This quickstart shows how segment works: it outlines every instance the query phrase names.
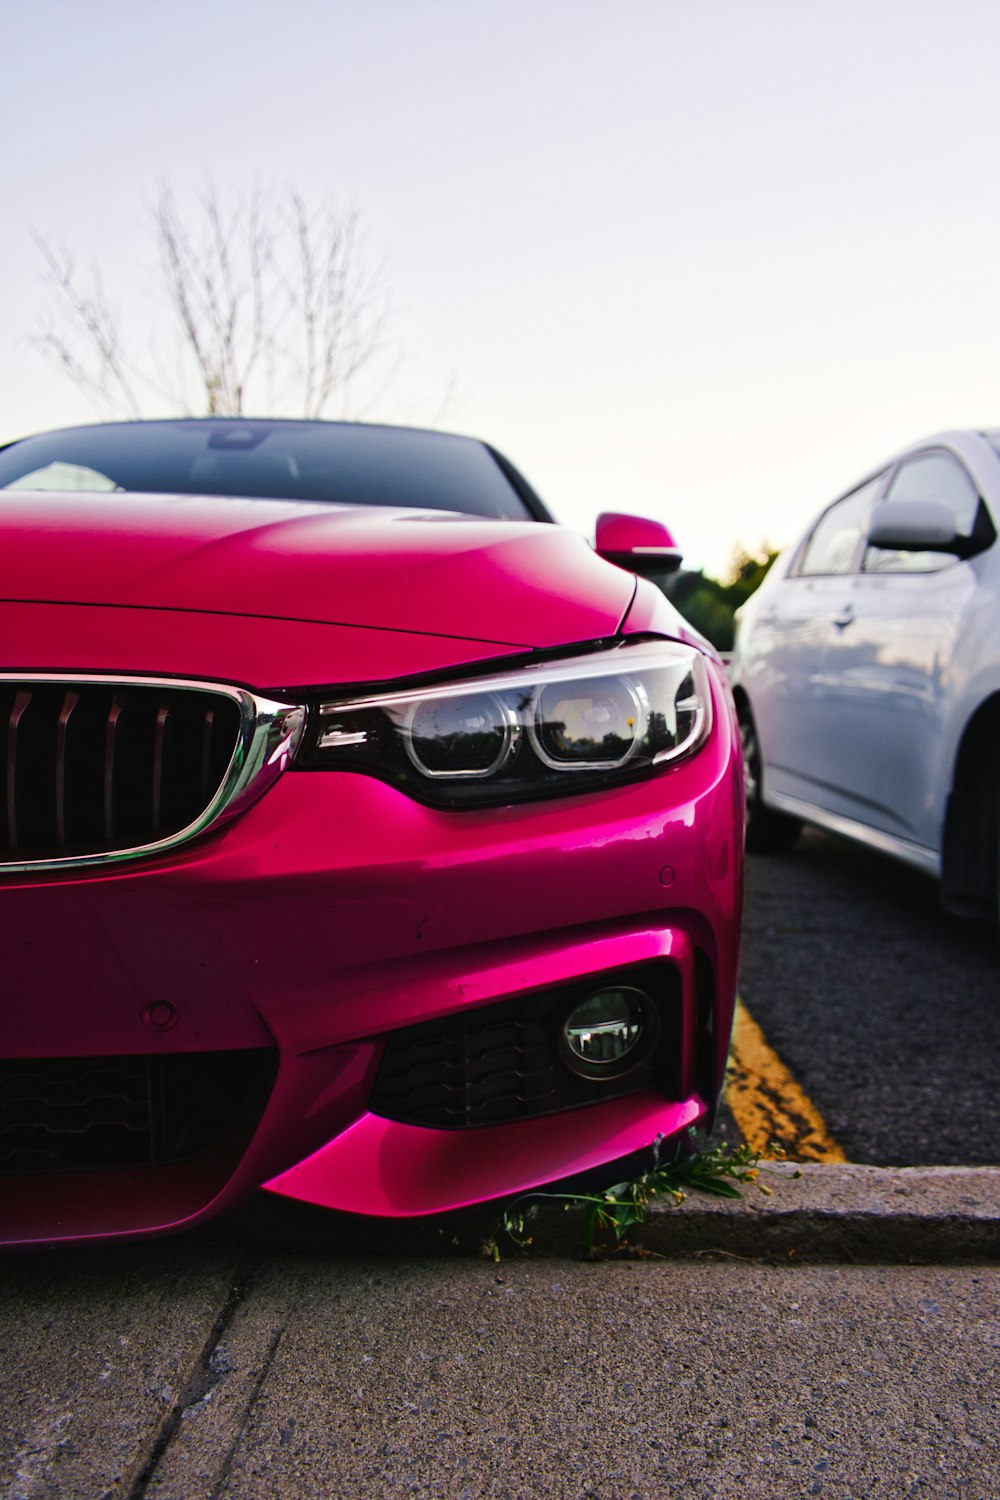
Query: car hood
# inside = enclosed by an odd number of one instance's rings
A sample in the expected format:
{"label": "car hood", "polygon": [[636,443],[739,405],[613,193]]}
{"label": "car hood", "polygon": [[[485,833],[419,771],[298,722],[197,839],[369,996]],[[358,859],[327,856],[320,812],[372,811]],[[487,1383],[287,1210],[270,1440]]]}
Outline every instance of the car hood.
{"label": "car hood", "polygon": [[216,497],[6,491],[0,499],[3,545],[0,555],[0,600],[55,604],[110,605],[337,624],[447,636],[516,647],[542,648],[614,633],[627,611],[636,585],[633,576],[599,559],[578,534],[552,524],[499,522],[450,513]]}

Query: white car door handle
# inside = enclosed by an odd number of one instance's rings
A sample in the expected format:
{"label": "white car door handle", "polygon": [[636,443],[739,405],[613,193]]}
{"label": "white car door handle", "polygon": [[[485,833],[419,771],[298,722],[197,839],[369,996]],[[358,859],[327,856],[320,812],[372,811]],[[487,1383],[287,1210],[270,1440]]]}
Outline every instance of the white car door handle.
{"label": "white car door handle", "polygon": [[838,629],[842,629],[851,624],[854,619],[854,608],[852,604],[848,603],[835,615],[832,618],[832,622]]}

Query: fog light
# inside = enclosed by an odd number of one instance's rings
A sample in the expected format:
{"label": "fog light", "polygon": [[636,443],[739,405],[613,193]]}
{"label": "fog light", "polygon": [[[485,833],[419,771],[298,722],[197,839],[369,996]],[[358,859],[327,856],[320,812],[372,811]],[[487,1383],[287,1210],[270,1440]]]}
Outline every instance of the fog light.
{"label": "fog light", "polygon": [[565,1062],[577,1073],[593,1078],[617,1076],[626,1071],[648,1053],[652,1035],[652,1013],[649,998],[640,990],[629,987],[608,987],[592,994],[574,1008],[564,1022],[562,1039]]}

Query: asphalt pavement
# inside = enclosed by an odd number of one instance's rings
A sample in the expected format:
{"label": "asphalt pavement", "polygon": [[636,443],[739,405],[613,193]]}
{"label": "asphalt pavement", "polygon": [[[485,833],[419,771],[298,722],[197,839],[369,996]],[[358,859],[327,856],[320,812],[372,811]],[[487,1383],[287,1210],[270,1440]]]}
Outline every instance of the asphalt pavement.
{"label": "asphalt pavement", "polygon": [[933,881],[886,858],[821,833],[807,831],[791,855],[748,857],[740,991],[749,1012],[818,1110],[849,1161],[879,1165],[1000,1164],[997,1064],[1000,1059],[1000,944],[991,930],[944,914]]}

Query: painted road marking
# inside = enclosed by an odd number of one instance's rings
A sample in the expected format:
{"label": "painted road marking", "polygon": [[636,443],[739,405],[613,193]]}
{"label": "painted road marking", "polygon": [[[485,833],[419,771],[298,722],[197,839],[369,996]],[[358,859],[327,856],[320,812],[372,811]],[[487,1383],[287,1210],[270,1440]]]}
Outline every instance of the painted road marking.
{"label": "painted road marking", "polygon": [[844,1163],[847,1159],[843,1150],[830,1134],[821,1115],[781,1060],[768,1044],[763,1032],[739,999],[736,1006],[731,1053],[724,1099],[751,1149],[762,1152],[772,1141],[780,1145],[791,1159]]}

